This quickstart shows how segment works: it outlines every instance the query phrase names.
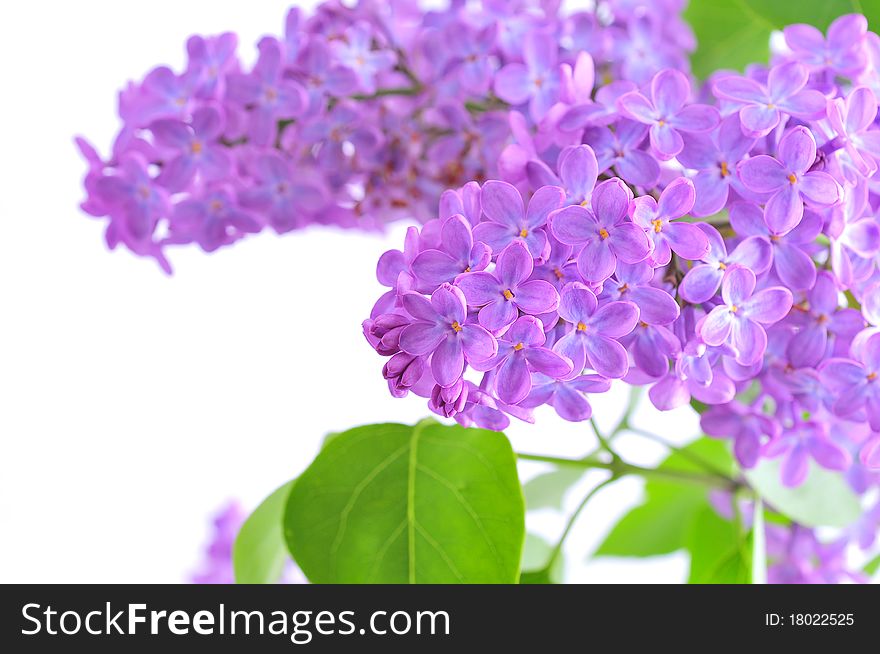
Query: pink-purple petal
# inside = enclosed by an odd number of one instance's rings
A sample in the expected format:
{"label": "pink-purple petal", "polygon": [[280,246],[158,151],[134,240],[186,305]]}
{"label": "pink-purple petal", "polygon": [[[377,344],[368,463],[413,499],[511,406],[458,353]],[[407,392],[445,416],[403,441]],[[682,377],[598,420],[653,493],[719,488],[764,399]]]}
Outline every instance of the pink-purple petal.
{"label": "pink-purple petal", "polygon": [[639,308],[635,303],[627,301],[614,301],[601,306],[590,319],[589,324],[590,328],[603,335],[613,338],[618,338],[629,334],[635,327],[639,319]]}
{"label": "pink-purple petal", "polygon": [[751,296],[756,285],[756,275],[750,270],[741,266],[737,266],[726,270],[722,284],[722,297],[726,305],[731,306],[735,306],[740,305],[748,300]]}
{"label": "pink-purple petal", "polygon": [[490,221],[515,228],[523,223],[525,213],[521,195],[514,186],[506,182],[495,180],[490,180],[483,185],[480,198],[483,211]]}
{"label": "pink-purple petal", "polygon": [[704,232],[695,225],[690,223],[674,222],[667,225],[663,231],[673,251],[686,260],[701,260],[709,253],[709,242]]}
{"label": "pink-purple petal", "polygon": [[767,193],[775,191],[789,182],[784,166],[774,158],[767,155],[757,155],[739,164],[737,171],[739,178],[748,189],[759,193]]}
{"label": "pink-purple petal", "polygon": [[464,356],[460,339],[456,337],[448,337],[437,346],[431,358],[431,371],[436,382],[442,387],[450,387],[460,379],[464,369]]}
{"label": "pink-purple petal", "polygon": [[804,205],[796,185],[785,183],[768,201],[765,206],[764,215],[765,221],[770,230],[776,234],[784,234],[796,227],[803,217]]}
{"label": "pink-purple petal", "polygon": [[746,301],[741,303],[740,308],[743,314],[752,320],[768,325],[777,322],[786,316],[792,307],[793,298],[791,292],[787,288],[776,286],[756,292]]}
{"label": "pink-purple petal", "polygon": [[433,351],[447,336],[449,330],[435,323],[417,322],[404,327],[400,336],[400,348],[407,353],[417,356],[428,354]]}
{"label": "pink-purple petal", "polygon": [[628,362],[625,348],[617,340],[598,334],[593,334],[584,339],[586,352],[590,367],[603,376],[614,379],[622,378],[628,370]]}

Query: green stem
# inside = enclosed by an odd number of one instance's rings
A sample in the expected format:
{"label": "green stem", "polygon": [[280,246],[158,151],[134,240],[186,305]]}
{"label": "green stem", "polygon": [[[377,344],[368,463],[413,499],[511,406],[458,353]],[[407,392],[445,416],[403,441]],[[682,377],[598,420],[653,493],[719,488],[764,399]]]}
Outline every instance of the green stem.
{"label": "green stem", "polygon": [[602,450],[606,451],[612,458],[612,460],[620,460],[621,458],[612,447],[609,440],[603,436],[594,419],[590,418],[590,423],[595,434],[600,444]]}
{"label": "green stem", "polygon": [[607,470],[619,477],[628,475],[659,479],[686,481],[733,491],[743,486],[740,481],[718,474],[712,474],[660,468],[648,468],[628,463],[620,459],[609,462],[599,461],[593,458],[574,459],[527,453],[517,453],[518,459],[549,463],[560,466],[573,466],[588,469],[596,469]]}
{"label": "green stem", "polygon": [[579,504],[570,517],[559,539],[553,549],[544,567],[544,570],[550,571],[561,554],[563,546],[573,527],[579,516],[588,503],[601,489],[610,484],[617,479],[617,474],[612,474],[609,478],[603,481],[591,489]]}
{"label": "green stem", "polygon": [[354,100],[363,101],[375,99],[387,96],[414,96],[420,94],[423,90],[422,85],[414,85],[403,87],[392,87],[379,89],[373,93],[369,94],[355,94],[349,97]]}
{"label": "green stem", "polygon": [[679,447],[671,443],[663,437],[646,430],[629,425],[628,431],[658,443],[662,445],[671,451],[676,453],[707,471],[714,474],[725,476],[724,472],[720,470],[713,464],[709,461],[701,456],[684,448]]}

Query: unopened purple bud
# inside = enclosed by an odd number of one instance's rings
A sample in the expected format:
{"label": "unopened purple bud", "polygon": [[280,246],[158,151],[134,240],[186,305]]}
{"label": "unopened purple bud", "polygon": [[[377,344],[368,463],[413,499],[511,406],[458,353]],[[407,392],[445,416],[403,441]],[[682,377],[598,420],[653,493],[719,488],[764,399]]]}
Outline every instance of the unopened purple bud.
{"label": "unopened purple bud", "polygon": [[411,387],[419,381],[425,371],[425,357],[415,356],[403,352],[399,352],[388,360],[383,368],[383,376],[388,382],[392,395],[399,397],[405,396]]}
{"label": "unopened purple bud", "polygon": [[460,380],[453,385],[445,388],[438,385],[434,386],[429,404],[429,408],[436,413],[445,417],[453,417],[464,410],[468,396],[468,387],[464,380]]}
{"label": "unopened purple bud", "polygon": [[399,343],[400,335],[404,327],[408,325],[410,321],[405,317],[398,314],[383,314],[370,321],[364,321],[365,335],[368,329],[367,339],[380,355],[387,356],[394,355],[400,351]]}

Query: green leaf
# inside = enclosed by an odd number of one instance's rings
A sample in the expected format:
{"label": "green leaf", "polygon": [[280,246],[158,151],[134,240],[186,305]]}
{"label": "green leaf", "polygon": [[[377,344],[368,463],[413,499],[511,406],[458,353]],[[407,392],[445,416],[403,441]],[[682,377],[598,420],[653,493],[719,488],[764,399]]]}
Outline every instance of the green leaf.
{"label": "green leaf", "polygon": [[550,585],[559,583],[553,579],[551,573],[547,568],[532,571],[523,571],[521,574],[519,583],[527,585]]}
{"label": "green leaf", "polygon": [[538,475],[524,485],[523,489],[527,510],[533,510],[543,508],[561,509],[565,493],[584,476],[585,469],[572,466],[562,466],[555,470]]}
{"label": "green leaf", "polygon": [[659,482],[653,489],[644,504],[636,507],[626,514],[614,527],[596,551],[595,556],[645,557],[666,554],[682,549],[685,545],[688,528],[693,515],[706,503],[705,491],[698,486],[681,486]]}
{"label": "green leaf", "polygon": [[752,553],[751,534],[745,537],[737,534],[737,528],[735,524],[719,516],[711,507],[707,506],[696,515],[691,523],[687,541],[687,548],[691,555],[691,564],[688,584],[746,584],[751,582],[751,565]]}
{"label": "green leaf", "polygon": [[866,564],[863,568],[863,573],[870,578],[874,576],[880,569],[880,555],[877,555]]}
{"label": "green leaf", "polygon": [[316,583],[518,583],[524,536],[524,504],[513,452],[504,434],[486,430],[441,425],[430,419],[413,426],[384,424],[361,427],[342,433],[329,441],[292,488],[284,516],[284,532],[290,552],[308,578]]}
{"label": "green leaf", "polygon": [[[595,556],[645,557],[671,553],[685,547],[692,519],[702,508],[708,506],[706,488],[687,481],[651,479],[645,483],[646,501],[633,509],[619,521],[596,551]],[[661,469],[684,471],[705,471],[705,466],[711,466],[714,470],[726,473],[732,468],[732,459],[725,444],[715,439],[702,438],[671,454],[657,467]]]}
{"label": "green leaf", "polygon": [[811,462],[808,476],[803,484],[795,488],[789,488],[782,485],[780,478],[781,459],[764,461],[755,468],[746,472],[745,476],[751,486],[764,500],[769,506],[796,522],[809,527],[827,526],[834,527],[845,527],[857,520],[861,513],[859,499],[851,489],[844,478],[837,473],[826,470]]}
{"label": "green leaf", "polygon": [[564,576],[564,561],[562,556],[558,557],[549,569],[546,565],[554,549],[545,539],[532,533],[527,533],[523,552],[520,581],[521,584],[559,584]]}
{"label": "green leaf", "polygon": [[[726,442],[716,438],[702,437],[671,453],[657,468],[691,472],[700,472],[713,471],[727,475],[735,472],[734,460]],[[693,486],[685,482],[676,482],[664,480],[651,479],[645,487],[648,491],[657,484],[664,485],[671,484]]]}
{"label": "green leaf", "polygon": [[701,415],[709,409],[708,405],[696,399],[692,398],[690,402],[691,407],[696,411],[696,413]]}
{"label": "green leaf", "polygon": [[290,481],[276,490],[259,505],[243,524],[236,538],[233,548],[233,566],[236,582],[246,584],[259,584],[274,583],[280,578],[285,564],[289,558],[283,535],[282,521],[287,500],[294,482]]}
{"label": "green leaf", "polygon": [[868,17],[870,29],[877,30],[880,17],[880,3],[869,0],[804,0],[780,2],[769,2],[765,0],[690,0],[684,15],[693,28],[699,46],[692,57],[692,68],[697,77],[704,78],[719,69],[743,69],[748,63],[766,63],[769,56],[769,43],[771,32],[794,23],[809,23],[824,31],[834,18],[849,13],[863,13]]}
{"label": "green leaf", "polygon": [[324,437],[321,444],[321,450],[330,442],[341,434],[343,432],[328,432]]}

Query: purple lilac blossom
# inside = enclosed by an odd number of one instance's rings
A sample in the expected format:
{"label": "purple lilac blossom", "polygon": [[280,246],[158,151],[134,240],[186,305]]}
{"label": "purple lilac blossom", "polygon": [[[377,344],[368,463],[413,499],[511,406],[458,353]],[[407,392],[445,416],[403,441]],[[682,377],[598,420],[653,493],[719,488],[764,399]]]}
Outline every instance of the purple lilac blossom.
{"label": "purple lilac blossom", "polygon": [[[876,488],[880,456],[880,405],[877,388],[880,312],[880,182],[875,179],[880,152],[876,99],[880,92],[880,40],[857,14],[838,18],[824,35],[807,26],[790,26],[769,67],[751,66],[743,76],[720,70],[702,87],[688,75],[687,56],[694,40],[679,18],[683,3],[607,2],[598,10],[566,15],[555,2],[450,3],[450,8],[424,12],[413,3],[324,3],[312,17],[293,9],[282,37],[261,40],[257,66],[244,66],[235,53],[235,35],[189,39],[187,65],[181,73],[159,66],[119,94],[122,128],[106,159],[81,139],[76,142],[86,161],[84,212],[107,221],[106,242],[155,259],[168,271],[167,247],[194,243],[210,252],[267,227],[281,233],[319,223],[374,231],[394,220],[414,221],[403,248],[384,254],[376,271],[384,292],[362,327],[368,342],[386,360],[381,371],[393,396],[419,395],[435,413],[464,424],[504,430],[512,418],[532,422],[534,409],[547,403],[565,420],[585,420],[593,414],[588,395],[606,391],[612,377],[649,388],[648,398],[661,411],[695,401],[710,405],[705,431],[731,441],[742,466],[781,456],[786,484],[799,484],[807,459],[859,482],[859,494]],[[777,555],[770,575],[791,580],[843,578],[839,543],[825,544],[795,525],[784,534],[804,554]]]}
{"label": "purple lilac blossom", "polygon": [[[625,80],[613,80],[591,93],[596,81],[593,53],[560,62],[562,93],[540,122],[512,109],[509,121],[512,139],[499,156],[500,179],[474,180],[445,192],[440,221],[458,214],[455,233],[440,234],[444,222],[427,222],[418,238],[407,238],[410,253],[382,283],[404,293],[428,294],[442,281],[461,288],[467,305],[466,324],[485,327],[498,341],[501,355],[467,364],[453,386],[440,386],[427,369],[434,352],[399,352],[399,329],[414,319],[400,304],[381,299],[363,328],[370,344],[394,362],[392,393],[404,395],[409,388],[430,399],[431,409],[465,424],[502,429],[511,417],[531,422],[534,408],[548,403],[566,420],[583,420],[593,413],[585,394],[605,390],[596,380],[624,379],[627,383],[650,386],[649,399],[665,411],[695,400],[713,407],[704,419],[707,433],[732,440],[740,465],[751,468],[767,457],[783,457],[784,483],[801,483],[805,461],[853,476],[853,465],[878,466],[880,435],[845,428],[860,421],[872,431],[875,341],[864,334],[880,320],[880,222],[873,213],[880,200],[873,180],[876,101],[869,63],[850,76],[858,85],[816,76],[791,54],[778,55],[767,75],[754,68],[747,78],[721,73],[694,95],[712,108],[702,109],[706,131],[677,131],[678,114],[689,109],[691,81],[678,73],[657,71],[643,78],[645,92]],[[529,362],[529,351],[548,349],[572,363],[571,370],[544,368]],[[737,394],[751,385],[759,390],[746,405]],[[423,262],[440,262],[444,275],[433,276]],[[519,336],[528,324],[533,336]]]}
{"label": "purple lilac blossom", "polygon": [[617,101],[618,107],[624,116],[650,126],[649,134],[651,145],[661,159],[671,159],[681,152],[684,143],[680,132],[710,132],[720,123],[719,111],[714,107],[698,104],[686,105],[690,92],[690,84],[687,77],[679,71],[672,69],[666,69],[654,75],[650,87],[650,99],[635,90],[621,96]]}
{"label": "purple lilac blossom", "polygon": [[[281,34],[260,39],[256,65],[246,65],[239,54],[237,35],[193,36],[186,43],[187,61],[182,73],[160,65],[121,91],[118,111],[123,124],[110,154],[105,159],[81,139],[77,142],[88,163],[83,210],[106,221],[108,246],[123,245],[138,255],[154,258],[169,272],[166,249],[195,243],[207,251],[229,246],[253,232],[269,228],[281,233],[318,223],[373,232],[398,219],[424,223],[434,218],[440,194],[474,180],[495,179],[516,184],[529,161],[553,166],[564,146],[577,146],[584,126],[615,126],[600,157],[603,170],[613,165],[626,181],[648,186],[660,176],[655,159],[644,149],[648,126],[627,133],[616,110],[617,97],[636,88],[628,79],[646,80],[663,69],[687,71],[687,53],[696,46],[681,21],[658,31],[653,16],[671,20],[669,9],[608,7],[601,19],[593,12],[568,13],[556,3],[449,3],[447,8],[426,10],[413,0],[390,3],[362,2],[350,4],[327,0],[310,13],[292,7]],[[218,184],[231,195],[230,214],[253,213],[258,229],[242,229],[190,211],[177,211],[177,204],[202,199],[209,184]],[[131,159],[135,154],[143,159],[138,198],[106,197],[104,178],[131,181]],[[301,189],[308,198],[269,199],[265,170],[253,163],[278,158],[282,178],[270,180],[284,190]],[[590,107],[591,118],[566,133],[556,128],[567,111],[575,106]],[[575,184],[566,190],[586,200],[588,174]],[[597,62],[601,65],[603,85],[592,100]]]}
{"label": "purple lilac blossom", "polygon": [[[231,500],[212,519],[213,532],[197,570],[189,576],[192,584],[230,584],[235,583],[233,563],[233,546],[239,531],[248,516],[239,503]],[[304,576],[292,561],[287,561],[278,583],[306,583]]]}

